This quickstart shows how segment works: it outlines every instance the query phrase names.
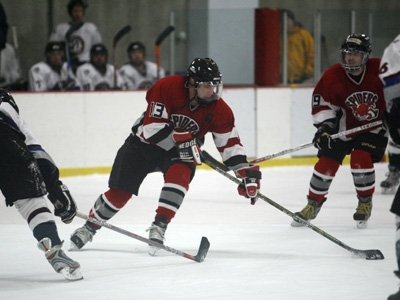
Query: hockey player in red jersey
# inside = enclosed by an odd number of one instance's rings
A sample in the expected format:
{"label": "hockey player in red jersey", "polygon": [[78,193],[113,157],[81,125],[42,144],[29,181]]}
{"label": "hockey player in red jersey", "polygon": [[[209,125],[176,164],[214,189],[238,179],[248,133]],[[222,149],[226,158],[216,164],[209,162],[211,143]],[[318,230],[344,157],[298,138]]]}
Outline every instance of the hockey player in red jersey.
{"label": "hockey player in red jersey", "polygon": [[[243,184],[238,187],[239,194],[249,198],[254,198],[260,186],[261,173],[258,166],[249,164],[234,123],[233,113],[221,96],[223,86],[221,74],[216,63],[210,58],[195,58],[190,65],[186,76],[170,76],[158,80],[154,86],[147,91],[146,98],[148,104],[147,109],[133,126],[132,132],[118,152],[113,165],[109,181],[109,190],[99,196],[89,214],[91,217],[105,221],[113,217],[127,202],[133,194],[138,195],[139,188],[146,175],[157,170],[164,174],[164,182],[159,199],[159,203],[154,221],[149,229],[149,238],[162,244],[167,226],[178,211],[189,188],[189,184],[194,177],[196,166],[201,164],[200,147],[207,132],[212,133],[215,144],[220,153],[224,163],[235,172],[237,176],[243,179]],[[100,226],[87,222],[82,228],[78,228],[71,236],[71,249],[80,249],[91,239]],[[149,254],[154,255],[159,248],[150,246]]]}
{"label": "hockey player in red jersey", "polygon": [[[372,198],[375,186],[375,173],[373,163],[380,161],[384,154],[388,140],[386,130],[382,125],[369,131],[359,133],[333,140],[329,135],[354,128],[381,119],[385,106],[382,81],[378,78],[380,59],[368,58],[371,51],[371,45],[369,37],[364,34],[350,34],[341,45],[341,63],[333,66],[326,71],[314,89],[312,97],[312,116],[314,124],[318,129],[313,140],[315,146],[319,149],[318,154],[319,159],[314,168],[313,174],[311,178],[308,196],[308,203],[305,208],[296,214],[306,220],[312,220],[316,217],[326,199],[330,185],[345,156],[350,154],[350,165],[358,201],[358,206],[353,216],[358,228],[365,228],[371,215],[372,205]],[[291,226],[303,226],[299,222],[293,221]]]}

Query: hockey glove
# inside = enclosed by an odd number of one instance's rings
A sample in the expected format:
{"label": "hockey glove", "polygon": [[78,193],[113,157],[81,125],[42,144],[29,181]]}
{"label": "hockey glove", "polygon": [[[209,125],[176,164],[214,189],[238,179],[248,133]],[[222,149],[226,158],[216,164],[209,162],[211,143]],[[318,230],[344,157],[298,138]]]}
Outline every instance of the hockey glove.
{"label": "hockey glove", "polygon": [[262,173],[259,170],[259,165],[250,165],[247,167],[236,170],[234,171],[237,177],[242,179],[242,183],[238,187],[238,191],[239,195],[246,197],[251,199],[251,204],[254,205],[257,199],[256,197],[258,192],[260,188],[260,181],[262,177]]}
{"label": "hockey glove", "polygon": [[314,146],[320,150],[329,150],[333,148],[335,141],[331,138],[331,134],[333,134],[334,130],[330,127],[326,125],[321,125],[315,135],[313,140]]}
{"label": "hockey glove", "polygon": [[49,193],[48,196],[49,200],[52,202],[55,208],[54,214],[60,217],[63,222],[67,224],[71,222],[75,216],[77,211],[76,203],[70,193],[67,186],[63,184],[59,179],[52,187],[47,189]]}
{"label": "hockey glove", "polygon": [[185,162],[192,162],[196,165],[202,165],[200,154],[201,151],[199,146],[198,146],[196,138],[191,133],[185,132],[173,132],[173,138],[176,144],[176,147],[179,155],[179,159]]}

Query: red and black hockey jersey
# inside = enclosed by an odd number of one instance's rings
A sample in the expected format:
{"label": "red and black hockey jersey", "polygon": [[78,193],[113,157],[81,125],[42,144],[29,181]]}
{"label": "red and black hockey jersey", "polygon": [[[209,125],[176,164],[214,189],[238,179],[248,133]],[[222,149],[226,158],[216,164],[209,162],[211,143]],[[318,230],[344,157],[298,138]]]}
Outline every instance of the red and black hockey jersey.
{"label": "red and black hockey jersey", "polygon": [[[379,69],[380,59],[373,58],[368,60],[361,79],[359,83],[352,79],[348,73],[338,64],[334,65],[326,71],[318,83],[314,90],[312,98],[312,116],[314,124],[317,125],[331,119],[338,118],[338,131],[344,131],[357,127],[382,119],[382,113],[385,109],[385,102],[383,94],[383,86],[379,76]],[[376,133],[381,129],[377,128],[370,132]],[[341,139],[348,141],[349,137],[343,137]]]}
{"label": "red and black hockey jersey", "polygon": [[198,106],[193,108],[189,103],[189,89],[184,85],[188,77],[176,75],[163,78],[157,81],[155,85],[147,91],[146,99],[149,104],[146,111],[133,127],[133,133],[140,138],[142,142],[154,144],[168,151],[174,147],[175,143],[172,138],[173,132],[191,132],[199,140],[203,139],[208,132],[212,133],[215,144],[225,164],[229,166],[233,166],[243,163],[247,163],[246,158],[245,151],[240,141],[239,135],[234,124],[234,116],[231,109],[222,98],[206,106]]}

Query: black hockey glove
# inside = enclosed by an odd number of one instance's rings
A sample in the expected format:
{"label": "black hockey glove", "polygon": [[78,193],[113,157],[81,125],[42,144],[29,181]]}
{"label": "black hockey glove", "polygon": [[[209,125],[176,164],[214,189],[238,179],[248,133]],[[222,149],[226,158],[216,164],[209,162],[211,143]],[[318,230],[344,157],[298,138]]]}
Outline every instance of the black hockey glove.
{"label": "black hockey glove", "polygon": [[77,209],[76,204],[67,186],[63,184],[59,179],[52,187],[47,189],[49,193],[48,196],[49,200],[54,204],[55,210],[54,214],[60,217],[63,222],[67,224],[71,222],[76,215]]}
{"label": "black hockey glove", "polygon": [[179,155],[179,159],[186,162],[192,162],[196,165],[200,165],[202,164],[200,154],[201,150],[197,143],[197,138],[193,137],[192,133],[185,132],[179,133],[181,132],[176,132],[174,133],[173,134],[173,138],[176,144],[176,147]]}
{"label": "black hockey glove", "polygon": [[259,170],[259,166],[251,164],[247,167],[242,168],[234,171],[237,177],[242,179],[242,183],[238,187],[238,191],[239,195],[246,197],[251,199],[251,204],[254,205],[257,199],[256,197],[258,192],[260,188],[260,181],[262,177],[262,173]]}
{"label": "black hockey glove", "polygon": [[331,134],[332,134],[336,131],[327,125],[321,125],[315,135],[313,140],[314,146],[320,150],[329,150],[333,148],[334,146],[335,141],[331,138]]}

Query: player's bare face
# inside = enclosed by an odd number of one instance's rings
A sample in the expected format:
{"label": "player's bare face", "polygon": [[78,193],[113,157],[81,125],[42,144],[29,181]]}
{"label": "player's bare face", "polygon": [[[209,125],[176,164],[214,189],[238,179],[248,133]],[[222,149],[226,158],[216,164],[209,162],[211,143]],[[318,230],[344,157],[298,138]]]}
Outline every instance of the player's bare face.
{"label": "player's bare face", "polygon": [[144,54],[142,50],[135,50],[130,53],[130,57],[131,61],[134,65],[139,65],[143,63],[144,58]]}
{"label": "player's bare face", "polygon": [[345,61],[348,65],[353,66],[357,66],[361,65],[363,57],[363,55],[361,52],[357,51],[353,51],[349,52],[346,52],[345,55]]}
{"label": "player's bare face", "polygon": [[209,84],[202,84],[200,83],[197,90],[198,96],[200,98],[205,99],[209,99],[215,93],[216,87],[215,85]]}
{"label": "player's bare face", "polygon": [[99,67],[105,65],[106,63],[106,54],[104,53],[95,53],[92,58],[92,62],[94,65]]}
{"label": "player's bare face", "polygon": [[48,54],[48,58],[50,65],[57,66],[58,66],[62,65],[63,61],[64,55],[62,51],[54,51]]}
{"label": "player's bare face", "polygon": [[82,6],[78,5],[75,5],[72,10],[72,17],[73,21],[79,21],[83,18],[84,14],[84,10]]}

